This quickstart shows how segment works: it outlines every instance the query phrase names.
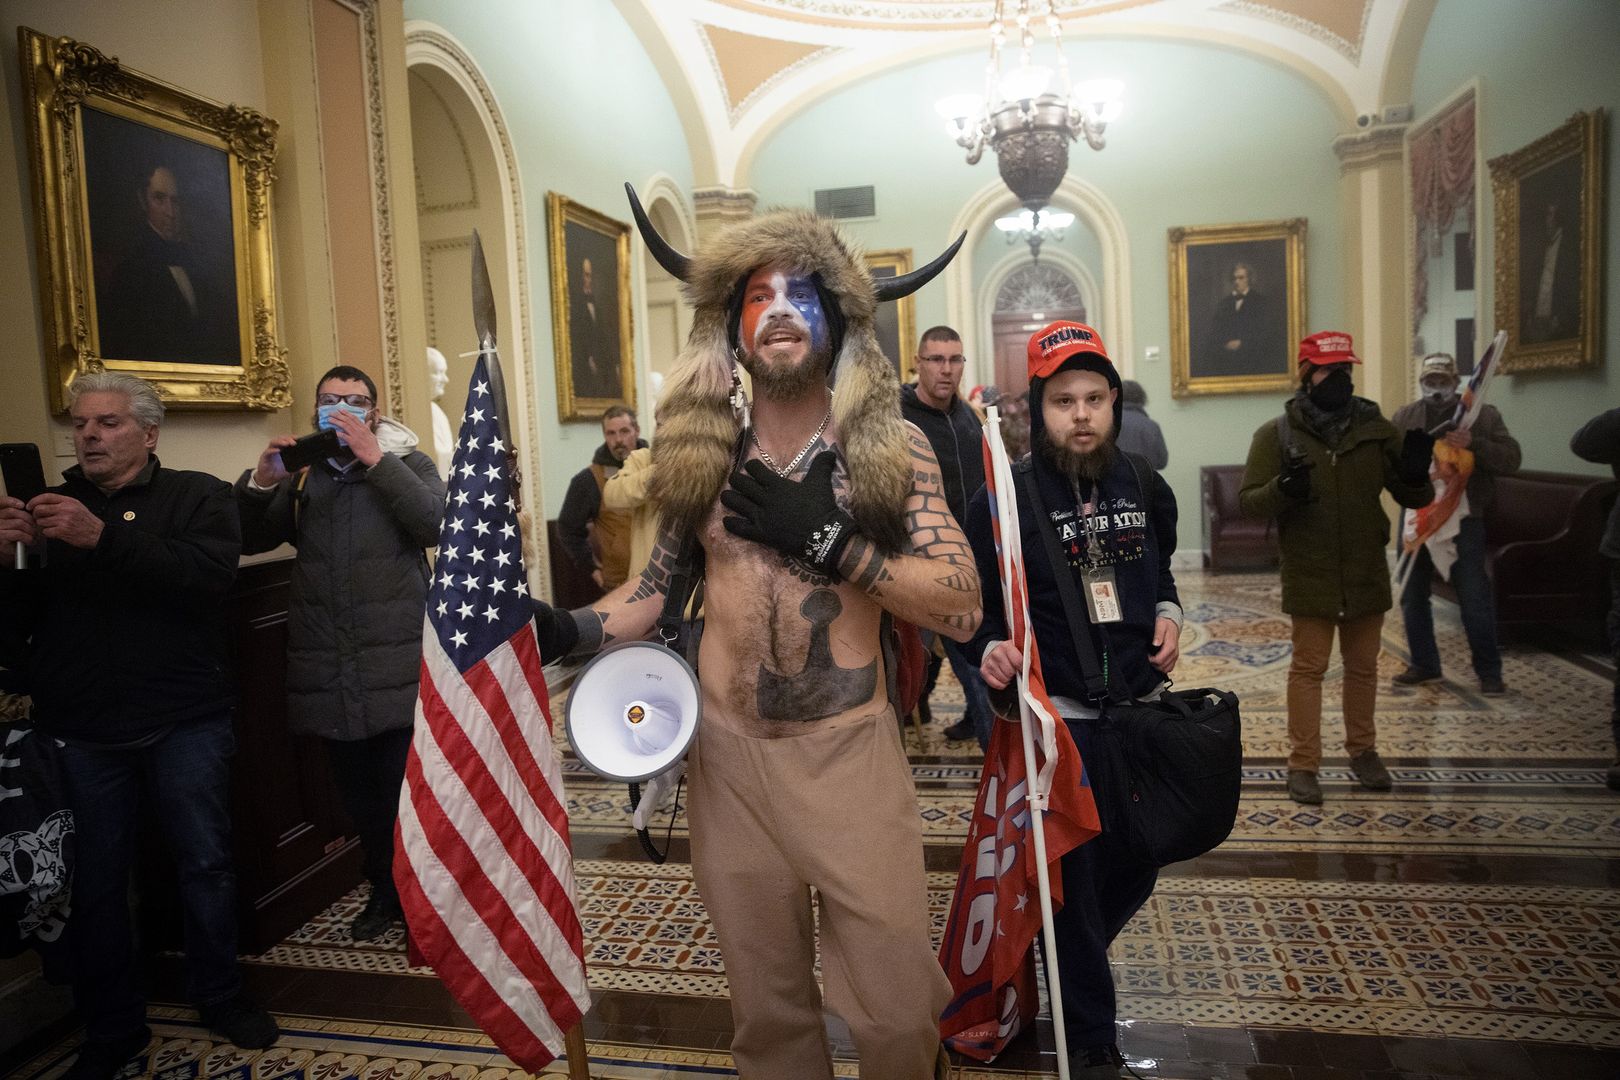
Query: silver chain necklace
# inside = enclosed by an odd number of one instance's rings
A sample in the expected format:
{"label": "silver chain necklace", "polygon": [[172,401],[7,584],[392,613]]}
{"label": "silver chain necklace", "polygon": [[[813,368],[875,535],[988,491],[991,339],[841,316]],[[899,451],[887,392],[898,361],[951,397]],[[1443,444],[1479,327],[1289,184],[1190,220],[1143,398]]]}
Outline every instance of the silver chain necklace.
{"label": "silver chain necklace", "polygon": [[750,427],[750,436],[762,461],[779,476],[785,478],[793,472],[819,440],[830,422],[831,412],[830,407],[820,424],[807,443],[785,467],[780,467],[762,445],[757,434],[757,429]]}

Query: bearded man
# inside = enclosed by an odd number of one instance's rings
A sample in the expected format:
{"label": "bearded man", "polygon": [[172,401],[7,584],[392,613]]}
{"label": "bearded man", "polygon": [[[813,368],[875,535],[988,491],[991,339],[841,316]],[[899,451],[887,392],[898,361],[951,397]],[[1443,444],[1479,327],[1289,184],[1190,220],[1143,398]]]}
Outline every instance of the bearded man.
{"label": "bearded man", "polygon": [[[695,534],[706,564],[705,622],[698,658],[704,717],[688,759],[692,867],[725,958],[734,1023],[732,1051],[740,1076],[771,1080],[832,1077],[816,977],[812,889],[817,899],[827,1005],[848,1023],[866,1076],[918,1080],[932,1076],[938,1050],[938,1018],[950,990],[930,944],[920,819],[889,690],[894,673],[883,646],[891,616],[966,641],[980,622],[979,588],[967,544],[945,501],[940,470],[926,437],[901,419],[895,370],[878,348],[872,322],[877,300],[906,295],[944,267],[955,248],[919,272],[876,285],[831,225],[806,212],[780,211],[734,225],[688,260],[658,238],[631,192],[632,208],[650,250],[687,288],[695,307],[693,331],[667,387],[654,446],[653,497],[661,512],[661,536],[644,573],[589,608],[565,614],[536,604],[543,654],[584,653],[649,635],[660,612],[682,541]],[[751,375],[752,415],[736,384],[734,360]]]}
{"label": "bearded man", "polygon": [[[1153,892],[1158,867],[1132,844],[1127,810],[1130,786],[1110,723],[1099,715],[1106,700],[1089,696],[1057,578],[1041,530],[1054,535],[1087,610],[1074,614],[1088,630],[1112,692],[1145,700],[1156,695],[1177,663],[1183,615],[1170,566],[1176,543],[1177,508],[1172,490],[1144,459],[1116,448],[1122,415],[1121,380],[1096,330],[1079,323],[1059,321],[1034,334],[1027,345],[1032,453],[1017,463],[1017,501],[1033,630],[1049,697],[1068,727],[1086,768],[1102,826],[1102,834],[1065,855],[1061,861],[1064,902],[1053,920],[1071,1076],[1089,1080],[1126,1075],[1115,1039],[1116,1004],[1106,948]],[[968,504],[967,531],[984,588],[984,619],[966,651],[982,657],[981,674],[993,691],[1005,691],[1022,668],[1022,654],[1012,643],[1001,601],[1000,572],[987,489]],[[1039,513],[1024,484],[1031,473],[1046,514]]]}

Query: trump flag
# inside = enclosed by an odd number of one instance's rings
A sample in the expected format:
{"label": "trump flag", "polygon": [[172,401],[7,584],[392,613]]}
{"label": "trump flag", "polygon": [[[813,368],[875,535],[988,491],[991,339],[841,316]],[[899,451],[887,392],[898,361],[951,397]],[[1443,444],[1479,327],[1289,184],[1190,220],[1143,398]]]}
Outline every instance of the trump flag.
{"label": "trump flag", "polygon": [[1096,808],[1077,748],[1046,694],[1037,644],[1029,626],[1027,587],[1014,483],[996,422],[985,425],[986,485],[1000,564],[1002,601],[1009,638],[1025,656],[1022,682],[1025,722],[1041,724],[1036,744],[1044,758],[1035,777],[1029,777],[1018,721],[994,723],[939,959],[952,984],[953,996],[940,1018],[941,1034],[953,1049],[977,1060],[990,1061],[1036,1016],[1037,1004],[1033,943],[1041,928],[1037,860],[1032,834],[1031,784],[1049,797],[1042,819],[1054,910],[1061,906],[1060,857],[1100,832]]}
{"label": "trump flag", "polygon": [[525,1070],[536,1071],[563,1052],[564,1036],[589,1007],[562,776],[552,745],[549,705],[527,592],[514,482],[490,387],[485,356],[476,364],[455,454],[423,630],[423,655],[414,733],[398,814],[394,874],[414,945],[459,1002],[505,1054]]}

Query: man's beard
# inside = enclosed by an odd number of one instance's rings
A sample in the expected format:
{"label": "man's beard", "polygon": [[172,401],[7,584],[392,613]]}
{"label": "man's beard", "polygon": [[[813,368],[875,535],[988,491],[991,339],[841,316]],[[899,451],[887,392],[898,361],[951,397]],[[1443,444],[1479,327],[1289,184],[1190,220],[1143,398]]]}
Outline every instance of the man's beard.
{"label": "man's beard", "polygon": [[800,361],[790,367],[767,362],[756,352],[746,353],[741,361],[742,367],[749,373],[755,394],[774,400],[786,401],[802,396],[815,386],[825,384],[828,357],[825,349],[810,349]]}
{"label": "man's beard", "polygon": [[1041,448],[1046,459],[1063,475],[1073,481],[1095,483],[1104,477],[1112,465],[1117,453],[1117,428],[1112,428],[1096,449],[1086,452],[1072,451],[1058,442],[1049,429],[1043,429],[1041,436]]}

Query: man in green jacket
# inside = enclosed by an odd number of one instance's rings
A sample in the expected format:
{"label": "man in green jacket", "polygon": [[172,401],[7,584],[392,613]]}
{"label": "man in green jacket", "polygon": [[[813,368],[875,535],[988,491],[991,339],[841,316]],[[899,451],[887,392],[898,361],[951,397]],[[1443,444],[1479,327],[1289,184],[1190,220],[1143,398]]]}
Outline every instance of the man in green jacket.
{"label": "man in green jacket", "polygon": [[1348,333],[1328,331],[1306,337],[1299,346],[1300,387],[1279,418],[1257,429],[1248,455],[1240,500],[1246,515],[1277,519],[1281,546],[1282,609],[1292,617],[1293,654],[1287,689],[1289,732],[1288,793],[1295,802],[1320,805],[1321,711],[1322,682],[1337,630],[1344,669],[1343,708],[1350,768],[1363,787],[1387,791],[1393,783],[1377,752],[1374,718],[1377,660],[1384,613],[1393,605],[1386,555],[1391,526],[1379,500],[1386,487],[1399,505],[1416,509],[1433,499],[1428,475],[1433,438],[1421,431],[1399,433],[1371,400],[1354,396],[1350,368],[1360,363]]}

